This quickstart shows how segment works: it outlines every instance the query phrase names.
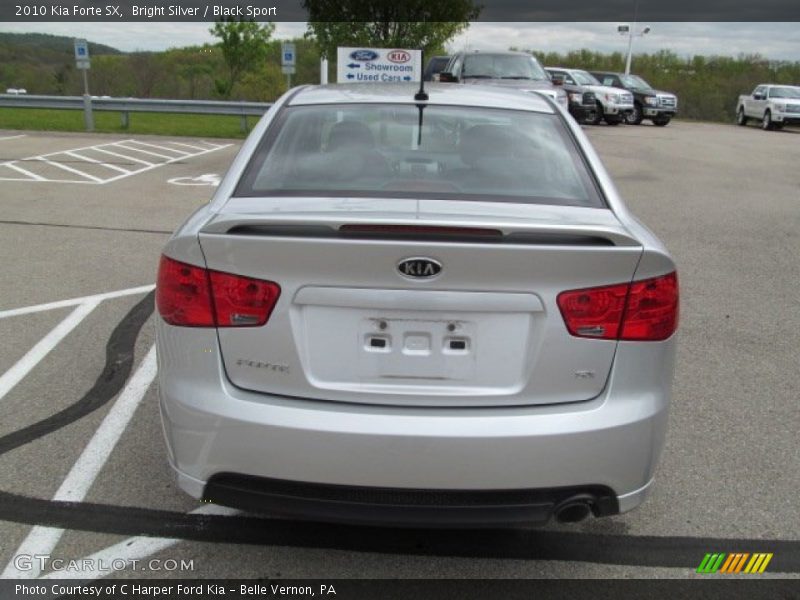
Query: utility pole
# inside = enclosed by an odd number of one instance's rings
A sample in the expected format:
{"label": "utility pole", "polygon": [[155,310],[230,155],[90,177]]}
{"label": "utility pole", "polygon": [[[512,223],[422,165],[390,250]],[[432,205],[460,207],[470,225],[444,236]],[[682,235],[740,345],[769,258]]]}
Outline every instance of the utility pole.
{"label": "utility pole", "polygon": [[638,33],[634,31],[636,27],[636,22],[634,21],[633,26],[626,24],[619,24],[617,28],[619,35],[627,35],[628,39],[628,46],[625,70],[626,75],[630,74],[632,55],[633,41],[634,37],[642,37],[650,32],[651,30],[650,26],[646,26]]}

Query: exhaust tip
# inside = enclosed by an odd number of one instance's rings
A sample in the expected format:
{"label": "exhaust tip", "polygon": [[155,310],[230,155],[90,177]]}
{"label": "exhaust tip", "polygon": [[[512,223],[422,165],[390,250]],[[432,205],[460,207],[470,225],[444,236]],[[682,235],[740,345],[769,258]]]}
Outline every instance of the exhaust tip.
{"label": "exhaust tip", "polygon": [[577,523],[586,519],[591,513],[591,508],[590,501],[583,499],[572,499],[565,501],[554,510],[556,521],[560,523]]}

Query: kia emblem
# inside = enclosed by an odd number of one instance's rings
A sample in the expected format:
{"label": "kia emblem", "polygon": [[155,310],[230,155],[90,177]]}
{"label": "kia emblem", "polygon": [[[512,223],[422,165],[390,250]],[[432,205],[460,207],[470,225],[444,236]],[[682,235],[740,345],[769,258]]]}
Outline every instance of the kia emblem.
{"label": "kia emblem", "polygon": [[400,274],[405,277],[416,279],[431,279],[439,275],[443,268],[441,263],[433,259],[424,257],[412,257],[401,260],[398,264],[397,268]]}

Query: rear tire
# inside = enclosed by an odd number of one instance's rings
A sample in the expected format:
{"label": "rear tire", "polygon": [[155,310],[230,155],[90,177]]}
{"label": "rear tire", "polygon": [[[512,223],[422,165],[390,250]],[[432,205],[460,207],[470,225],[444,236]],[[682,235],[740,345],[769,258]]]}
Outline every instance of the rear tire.
{"label": "rear tire", "polygon": [[748,122],[749,118],[745,116],[743,108],[740,108],[737,113],[736,122],[739,126],[746,126]]}
{"label": "rear tire", "polygon": [[762,121],[761,126],[764,131],[768,131],[773,129],[773,124],[771,120],[771,114],[770,110],[766,110],[764,114]]}
{"label": "rear tire", "polygon": [[587,119],[587,123],[593,125],[599,125],[603,118],[603,107],[598,101],[596,104],[596,108],[589,119]]}
{"label": "rear tire", "polygon": [[626,124],[633,125],[640,125],[643,120],[643,114],[641,104],[635,103],[633,111],[627,114],[625,120]]}
{"label": "rear tire", "polygon": [[653,120],[654,125],[661,127],[665,126],[670,123],[671,119],[672,118],[666,117],[665,118],[661,118],[653,119]]}

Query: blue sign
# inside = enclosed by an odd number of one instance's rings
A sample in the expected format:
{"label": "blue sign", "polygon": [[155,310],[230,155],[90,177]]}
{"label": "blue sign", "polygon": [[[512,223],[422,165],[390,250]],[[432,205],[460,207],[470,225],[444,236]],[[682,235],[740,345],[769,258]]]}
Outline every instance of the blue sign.
{"label": "blue sign", "polygon": [[372,50],[366,49],[358,50],[351,52],[349,56],[351,60],[365,62],[372,61],[378,58],[379,54]]}
{"label": "blue sign", "polygon": [[283,67],[294,67],[296,63],[296,55],[295,46],[293,43],[283,42],[281,50],[281,63]]}
{"label": "blue sign", "polygon": [[74,52],[77,68],[82,69],[89,69],[89,55],[88,42],[84,39],[74,39]]}

